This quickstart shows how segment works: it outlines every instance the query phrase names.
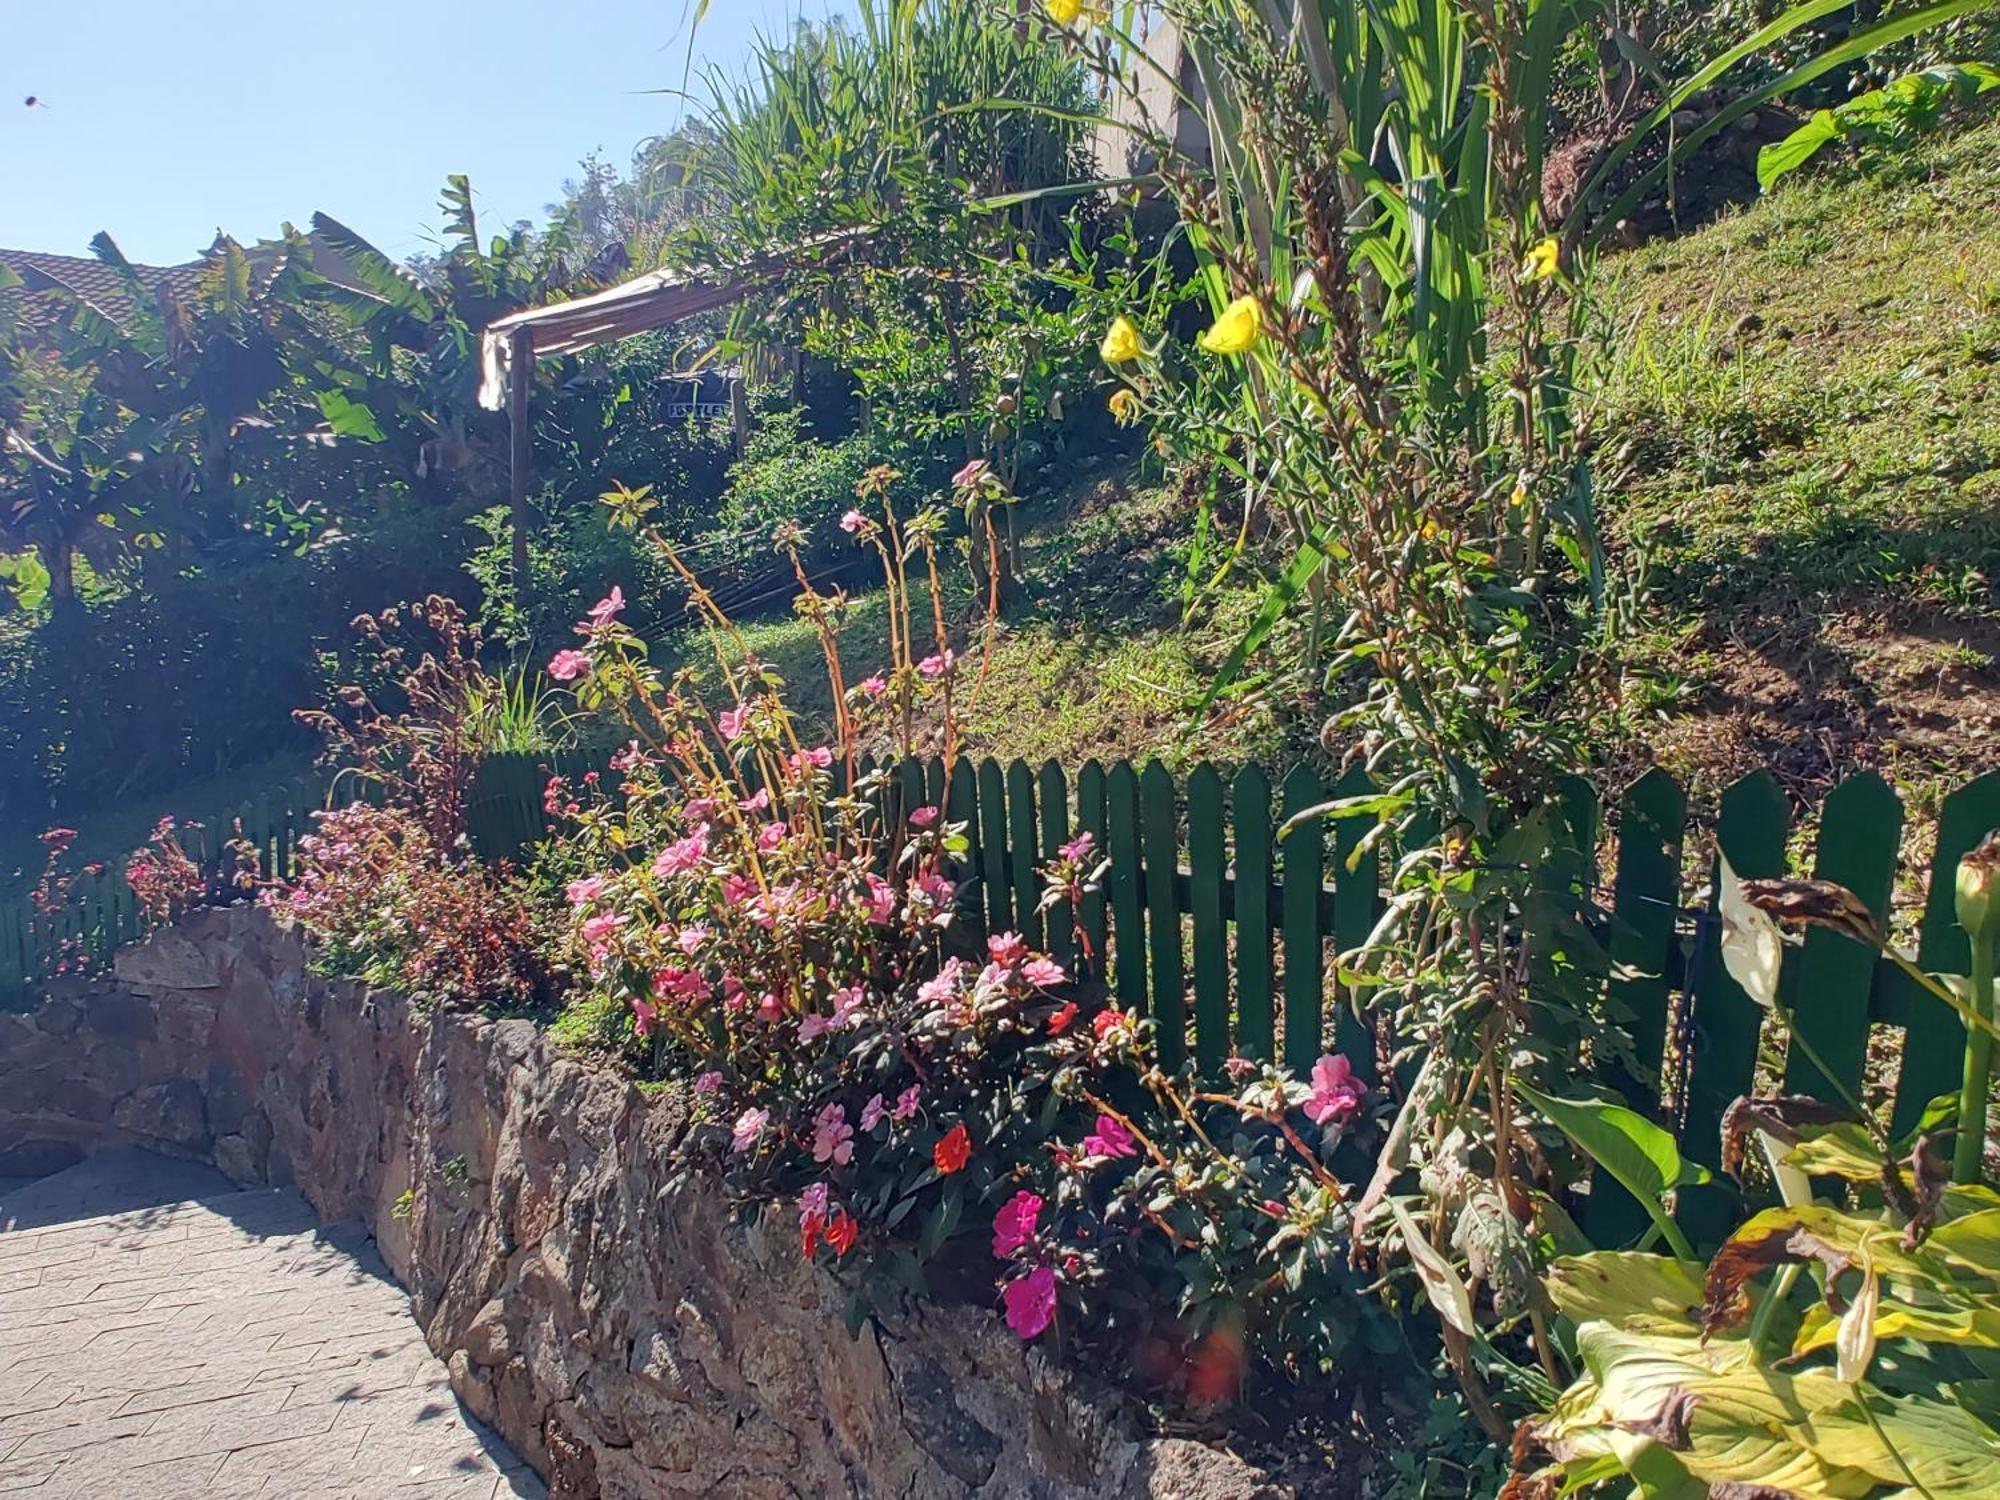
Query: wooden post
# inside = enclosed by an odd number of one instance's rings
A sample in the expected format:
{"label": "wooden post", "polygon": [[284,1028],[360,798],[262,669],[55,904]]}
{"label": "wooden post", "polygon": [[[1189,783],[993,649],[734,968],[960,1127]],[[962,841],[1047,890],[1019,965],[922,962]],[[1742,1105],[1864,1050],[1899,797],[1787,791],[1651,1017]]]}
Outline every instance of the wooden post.
{"label": "wooden post", "polygon": [[528,498],[532,459],[530,408],[534,361],[533,332],[525,326],[514,329],[510,336],[509,390],[510,452],[510,510],[512,526],[512,570],[517,606],[525,611],[529,603],[531,591],[529,552],[529,509]]}

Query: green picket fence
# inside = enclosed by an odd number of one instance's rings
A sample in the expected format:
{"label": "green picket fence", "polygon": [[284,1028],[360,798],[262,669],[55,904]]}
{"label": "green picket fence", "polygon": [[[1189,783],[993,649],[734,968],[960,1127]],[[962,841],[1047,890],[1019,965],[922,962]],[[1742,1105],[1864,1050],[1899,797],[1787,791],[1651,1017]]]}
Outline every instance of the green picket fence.
{"label": "green picket fence", "polygon": [[[1085,763],[1080,769],[960,759],[948,778],[939,762],[892,766],[886,810],[893,817],[927,801],[968,827],[961,907],[979,928],[1017,931],[1158,1024],[1163,1060],[1217,1075],[1232,1052],[1302,1070],[1331,1047],[1373,1078],[1378,1046],[1341,982],[1336,957],[1363,942],[1383,911],[1382,848],[1357,854],[1368,820],[1305,821],[1278,835],[1293,813],[1371,788],[1358,773],[1333,786],[1305,765],[1276,783],[1254,766],[1229,775],[1203,764],[1179,782],[1161,765]],[[1578,962],[1563,946],[1581,919],[1608,961],[1597,967],[1605,1007],[1632,1030],[1638,1068],[1603,1061],[1594,1080],[1675,1129],[1689,1158],[1716,1166],[1722,1111],[1753,1083],[1765,1018],[1722,967],[1715,913],[1683,876],[1689,812],[1679,785],[1657,770],[1637,780],[1608,810],[1579,782],[1560,808],[1576,854],[1554,864],[1546,900],[1525,914],[1537,963]],[[1838,1079],[1825,1078],[1800,1047],[1781,1057],[1785,1089],[1832,1099],[1860,1090],[1872,1032],[1883,1027],[1903,1034],[1892,1108],[1894,1128],[1908,1129],[1933,1097],[1956,1090],[1965,1042],[1959,1020],[1890,965],[1833,931],[1816,929],[1787,954],[1783,986],[1799,1027]],[[1809,870],[1790,871],[1787,850],[1802,845],[1775,780],[1760,771],[1733,785],[1721,799],[1714,834],[1744,877],[1807,873],[1849,886],[1887,921],[1905,814],[1891,787],[1871,772],[1849,779],[1821,807]],[[31,991],[64,941],[101,959],[143,926],[122,881],[107,875],[49,923],[20,906],[0,911],[0,1003]],[[609,769],[602,753],[493,756],[482,769],[469,809],[470,839],[486,859],[516,858],[545,833],[544,791],[552,771],[574,781]],[[1931,971],[1963,972],[1969,950],[1952,908],[1955,864],[2000,818],[2000,771],[1977,779],[1943,801],[1933,848],[1918,956]],[[234,814],[265,854],[264,870],[285,875],[319,794],[265,794]],[[1081,831],[1089,831],[1111,867],[1080,913],[1041,909],[1041,867]],[[1584,1227],[1602,1241],[1642,1226],[1637,1207],[1609,1184],[1591,1197]],[[1686,1192],[1682,1215],[1698,1237],[1714,1237],[1733,1212],[1725,1187]],[[210,819],[203,855],[218,864],[227,821]],[[1615,848],[1599,866],[1605,825],[1616,828]],[[1671,1098],[1661,1098],[1661,1073],[1676,1080]]]}

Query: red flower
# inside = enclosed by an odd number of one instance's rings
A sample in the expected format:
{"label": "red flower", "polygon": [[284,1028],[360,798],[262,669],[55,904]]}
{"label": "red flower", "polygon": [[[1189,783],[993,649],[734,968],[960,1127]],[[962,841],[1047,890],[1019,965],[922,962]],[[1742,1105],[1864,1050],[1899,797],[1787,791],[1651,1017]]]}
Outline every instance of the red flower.
{"label": "red flower", "polygon": [[936,1143],[933,1153],[934,1164],[940,1173],[948,1175],[962,1170],[968,1162],[971,1152],[971,1143],[968,1130],[961,1122]]}
{"label": "red flower", "polygon": [[845,1209],[840,1209],[824,1230],[824,1241],[840,1257],[844,1257],[854,1245],[858,1237],[858,1224]]}
{"label": "red flower", "polygon": [[831,1232],[823,1215],[809,1211],[801,1216],[802,1252],[803,1258],[810,1260],[815,1256],[823,1232],[831,1244]]}
{"label": "red flower", "polygon": [[1112,1008],[1099,1013],[1093,1020],[1094,1033],[1100,1040],[1115,1029],[1129,1026],[1129,1018],[1119,1010]]}
{"label": "red flower", "polygon": [[1047,1023],[1048,1034],[1052,1036],[1060,1036],[1074,1020],[1078,1012],[1078,1005],[1071,1001],[1050,1017]]}

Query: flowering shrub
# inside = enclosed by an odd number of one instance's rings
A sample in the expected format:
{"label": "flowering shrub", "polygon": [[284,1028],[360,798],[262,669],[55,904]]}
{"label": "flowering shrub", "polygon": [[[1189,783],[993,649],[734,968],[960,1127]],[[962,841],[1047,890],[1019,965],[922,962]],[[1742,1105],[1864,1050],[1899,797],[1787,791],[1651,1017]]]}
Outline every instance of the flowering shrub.
{"label": "flowering shrub", "polygon": [[[1308,1083],[1239,1063],[1227,1092],[1205,1092],[1158,1069],[1148,1024],[1121,1013],[1014,932],[970,937],[957,919],[967,833],[937,804],[907,805],[893,777],[862,771],[858,746],[883,739],[909,748],[926,722],[948,766],[958,750],[952,708],[967,658],[937,609],[919,631],[909,574],[935,568],[938,513],[898,521],[879,473],[863,481],[843,529],[882,556],[890,597],[890,658],[849,685],[840,654],[841,601],[804,590],[799,607],[820,633],[840,710],[828,744],[804,739],[772,674],[730,650],[719,651],[720,698],[690,670],[664,681],[624,623],[618,590],[592,609],[547,669],[587,706],[616,714],[630,738],[614,762],[618,785],[549,782],[545,806],[564,818],[568,955],[583,980],[578,1007],[613,1016],[636,1064],[684,1083],[695,1115],[688,1153],[748,1207],[796,1212],[802,1255],[839,1267],[852,1283],[851,1324],[904,1293],[941,1288],[995,1301],[1019,1337],[1087,1344],[1128,1359],[1137,1337],[1151,1353],[1136,1373],[1204,1402],[1231,1398],[1256,1358],[1301,1374],[1331,1369],[1361,1329],[1379,1345],[1390,1331],[1348,1263],[1349,1196],[1324,1163],[1345,1135],[1376,1129],[1368,1095],[1340,1057],[1324,1058]],[[1087,834],[1049,866],[1051,899],[1074,898],[1103,872]],[[609,496],[637,526],[644,496]]]}
{"label": "flowering shrub", "polygon": [[470,858],[440,850],[424,826],[407,808],[358,804],[318,814],[318,831],[301,839],[295,881],[266,889],[265,903],[315,937],[322,968],[404,991],[419,1007],[534,1009],[549,999],[553,984],[534,910],[508,871],[491,872]]}
{"label": "flowering shrub", "polygon": [[101,873],[102,865],[90,864],[77,871],[65,859],[77,836],[77,830],[65,827],[51,827],[38,836],[44,850],[44,866],[27,897],[36,919],[35,941],[40,945],[47,972],[57,975],[89,971],[94,959],[86,946],[67,926],[66,919],[77,903],[76,884],[79,874],[93,877]]}
{"label": "flowering shrub", "polygon": [[197,862],[186,853],[180,837],[184,825],[188,831],[199,830],[200,824],[179,825],[173,816],[163,816],[152,830],[146,845],[127,856],[124,873],[142,912],[155,924],[173,921],[208,894],[208,882]]}

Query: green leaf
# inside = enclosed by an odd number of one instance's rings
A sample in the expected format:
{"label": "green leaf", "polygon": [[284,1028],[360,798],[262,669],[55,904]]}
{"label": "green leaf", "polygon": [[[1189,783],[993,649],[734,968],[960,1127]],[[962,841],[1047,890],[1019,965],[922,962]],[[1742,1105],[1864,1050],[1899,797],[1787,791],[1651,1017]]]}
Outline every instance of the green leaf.
{"label": "green leaf", "polygon": [[1547,1095],[1517,1080],[1514,1087],[1558,1126],[1571,1140],[1637,1198],[1655,1204],[1672,1188],[1705,1184],[1712,1179],[1707,1167],[1684,1161],[1671,1134],[1628,1107],[1598,1099],[1563,1100]]}
{"label": "green leaf", "polygon": [[1647,1253],[1600,1251],[1554,1260],[1545,1277],[1545,1288],[1559,1311],[1577,1325],[1598,1320],[1632,1332],[1675,1333],[1698,1337],[1704,1267],[1699,1262],[1683,1262]]}
{"label": "green leaf", "polygon": [[1768,192],[1786,174],[1804,165],[1825,146],[1841,138],[1840,128],[1831,110],[1821,109],[1805,124],[1780,141],[1765,145],[1758,153],[1756,168],[1760,191]]}

